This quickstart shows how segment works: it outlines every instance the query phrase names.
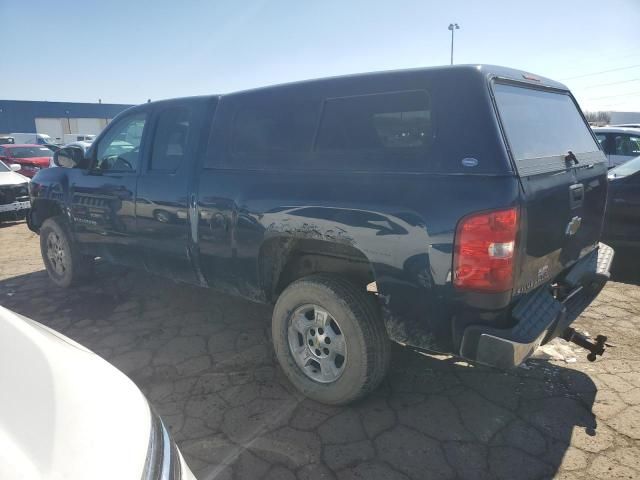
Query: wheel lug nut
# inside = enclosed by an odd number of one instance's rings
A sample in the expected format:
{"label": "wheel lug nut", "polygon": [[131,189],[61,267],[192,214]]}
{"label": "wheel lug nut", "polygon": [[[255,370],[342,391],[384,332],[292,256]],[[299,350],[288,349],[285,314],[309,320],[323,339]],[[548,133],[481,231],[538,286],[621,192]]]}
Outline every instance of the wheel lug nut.
{"label": "wheel lug nut", "polygon": [[329,337],[326,337],[324,340],[324,341],[327,345],[331,343],[331,341]]}
{"label": "wheel lug nut", "polygon": [[327,355],[329,354],[329,349],[325,347],[323,350],[324,354]]}
{"label": "wheel lug nut", "polygon": [[315,331],[314,329],[310,329],[310,333],[311,335],[315,335]]}
{"label": "wheel lug nut", "polygon": [[324,332],[322,328],[319,328],[318,330],[318,334],[322,335]]}
{"label": "wheel lug nut", "polygon": [[316,349],[315,352],[317,356],[318,354],[318,357],[321,353],[319,349]]}

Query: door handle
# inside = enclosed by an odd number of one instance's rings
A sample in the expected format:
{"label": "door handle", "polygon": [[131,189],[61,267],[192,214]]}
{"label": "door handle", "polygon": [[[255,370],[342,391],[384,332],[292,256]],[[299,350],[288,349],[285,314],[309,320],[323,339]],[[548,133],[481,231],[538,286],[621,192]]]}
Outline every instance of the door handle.
{"label": "door handle", "polygon": [[573,209],[581,207],[583,203],[584,197],[584,185],[581,183],[573,185],[569,186],[570,204],[570,208]]}

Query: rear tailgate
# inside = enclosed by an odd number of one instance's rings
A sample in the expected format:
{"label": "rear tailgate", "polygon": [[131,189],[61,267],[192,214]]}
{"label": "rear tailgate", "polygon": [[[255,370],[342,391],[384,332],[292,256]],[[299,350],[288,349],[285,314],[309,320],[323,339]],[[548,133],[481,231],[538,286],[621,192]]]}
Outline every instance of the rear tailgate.
{"label": "rear tailgate", "polygon": [[523,192],[521,233],[518,263],[513,295],[525,293],[552,279],[596,247],[600,237],[605,210],[607,191],[607,171],[606,158],[600,149],[569,91],[534,86],[515,82],[493,81],[493,91],[501,123],[522,187]]}

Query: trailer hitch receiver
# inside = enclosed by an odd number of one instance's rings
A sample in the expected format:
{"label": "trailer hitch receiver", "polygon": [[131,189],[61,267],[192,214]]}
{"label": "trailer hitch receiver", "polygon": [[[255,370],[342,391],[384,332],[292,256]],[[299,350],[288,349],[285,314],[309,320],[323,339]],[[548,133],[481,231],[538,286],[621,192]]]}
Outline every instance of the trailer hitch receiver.
{"label": "trailer hitch receiver", "polygon": [[594,362],[597,356],[601,356],[604,354],[607,337],[602,335],[598,335],[595,340],[595,342],[590,341],[589,339],[572,328],[569,327],[564,330],[562,337],[565,341],[571,342],[589,351],[587,358],[590,362]]}

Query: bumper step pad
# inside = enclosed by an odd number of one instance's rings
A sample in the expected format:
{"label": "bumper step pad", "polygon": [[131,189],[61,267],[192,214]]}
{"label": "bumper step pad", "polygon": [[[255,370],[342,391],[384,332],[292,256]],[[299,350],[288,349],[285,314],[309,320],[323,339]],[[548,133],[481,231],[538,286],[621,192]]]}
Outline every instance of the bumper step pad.
{"label": "bumper step pad", "polygon": [[525,343],[532,341],[539,336],[541,332],[549,328],[564,309],[563,304],[554,298],[548,289],[541,287],[535,294],[525,301],[520,302],[515,308],[512,313],[513,317],[518,321],[512,331],[513,339],[520,342]]}

